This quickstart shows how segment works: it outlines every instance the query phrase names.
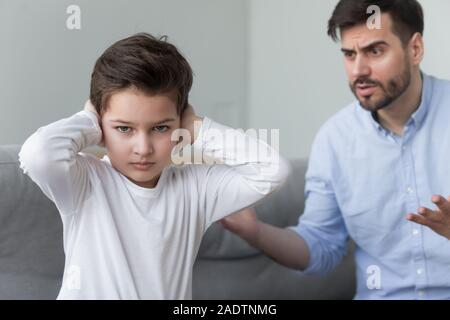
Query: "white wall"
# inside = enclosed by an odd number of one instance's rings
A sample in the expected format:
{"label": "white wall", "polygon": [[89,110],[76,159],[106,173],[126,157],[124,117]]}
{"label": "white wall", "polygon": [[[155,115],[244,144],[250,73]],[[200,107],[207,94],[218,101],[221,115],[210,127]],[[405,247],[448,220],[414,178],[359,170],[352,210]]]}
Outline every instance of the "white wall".
{"label": "white wall", "polygon": [[[0,0],[0,37],[1,41],[0,64],[0,144],[20,144],[39,127],[68,116],[82,109],[89,93],[90,74],[97,58],[113,42],[135,33],[144,31],[157,35],[167,34],[170,41],[179,47],[191,64],[195,74],[191,101],[200,114],[207,114],[233,126],[243,126],[245,120],[242,116],[242,111],[245,107],[246,77],[246,0],[132,0],[97,1],[79,0]],[[81,30],[70,30],[66,29],[67,7],[73,3],[81,8]]]}
{"label": "white wall", "polygon": [[449,17],[450,11],[450,1],[446,0],[419,0],[424,8],[425,22],[424,40],[426,50],[425,57],[422,68],[426,73],[431,74],[444,79],[450,79],[450,21]]}
{"label": "white wall", "polygon": [[[199,112],[234,126],[249,128],[280,128],[281,152],[288,157],[308,157],[313,139],[321,125],[333,114],[353,100],[345,75],[339,46],[326,36],[326,25],[337,0],[146,0],[98,0],[94,1],[82,0],[0,0],[0,36],[2,47],[0,53],[0,144],[21,143],[40,126],[70,115],[81,109],[89,91],[90,74],[96,58],[114,41],[140,31],[169,35],[169,40],[178,46],[190,62],[196,75],[190,99]],[[421,0],[425,10],[426,28],[425,32],[426,56],[422,70],[450,80],[450,65],[447,59],[450,55],[450,23],[446,16],[450,11],[450,0]],[[71,4],[80,5],[82,12],[82,30],[69,32],[66,27],[66,8]]]}
{"label": "white wall", "polygon": [[[304,1],[294,0],[251,0],[249,8],[249,58],[248,111],[249,127],[280,128],[281,153],[289,157],[305,157],[309,155],[312,142],[321,125],[331,116],[354,99],[347,84],[339,45],[334,43],[326,34],[327,24],[337,0]],[[450,21],[446,16],[450,11],[450,0],[421,0],[425,11],[425,29],[426,57],[422,67],[425,72],[450,79],[450,38],[447,34],[450,30]]]}

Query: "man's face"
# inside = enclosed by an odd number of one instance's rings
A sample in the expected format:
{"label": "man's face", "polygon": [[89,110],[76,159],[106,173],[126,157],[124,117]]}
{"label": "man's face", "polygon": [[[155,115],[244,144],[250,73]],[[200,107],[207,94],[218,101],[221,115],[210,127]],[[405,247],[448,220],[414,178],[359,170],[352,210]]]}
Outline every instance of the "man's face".
{"label": "man's face", "polygon": [[[176,104],[171,98],[165,95],[157,95],[149,96],[134,88],[130,88],[113,94],[109,99],[107,112],[103,116],[101,121],[105,145],[108,151],[108,155],[114,168],[123,174],[131,181],[144,188],[153,188],[156,184],[162,171],[170,162],[171,151],[177,142],[171,140],[172,132],[180,127],[180,117],[177,113]],[[151,162],[150,166],[138,167],[132,163]]]}
{"label": "man's face", "polygon": [[370,29],[364,24],[344,29],[341,34],[342,41],[342,50],[344,54],[345,62],[345,67],[351,89],[363,108],[372,112],[387,107],[405,92],[409,87],[411,80],[411,65],[409,58],[408,51],[402,46],[402,42],[392,30],[392,21],[389,14],[382,14],[381,21],[381,29]]}

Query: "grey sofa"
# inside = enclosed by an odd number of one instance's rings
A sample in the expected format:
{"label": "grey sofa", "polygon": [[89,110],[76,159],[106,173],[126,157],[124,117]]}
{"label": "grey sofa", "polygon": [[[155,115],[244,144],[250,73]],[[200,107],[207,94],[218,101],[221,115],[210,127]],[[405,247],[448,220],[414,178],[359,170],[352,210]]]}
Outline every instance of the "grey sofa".
{"label": "grey sofa", "polygon": [[[28,176],[24,175],[19,167],[17,156],[21,145],[2,145],[0,149],[0,299],[55,299],[60,287],[64,263],[64,256],[62,244],[62,224],[56,207],[40,190]],[[205,235],[194,267],[193,286],[193,299],[351,299],[355,292],[355,273],[352,248],[339,266],[330,274],[324,277],[306,276],[299,272],[282,267],[250,246],[244,241],[227,231],[219,224],[214,224]],[[295,225],[303,209],[304,176],[306,168],[306,160],[294,160],[292,164],[294,171],[287,184],[256,205],[257,215],[264,221],[280,227]]]}

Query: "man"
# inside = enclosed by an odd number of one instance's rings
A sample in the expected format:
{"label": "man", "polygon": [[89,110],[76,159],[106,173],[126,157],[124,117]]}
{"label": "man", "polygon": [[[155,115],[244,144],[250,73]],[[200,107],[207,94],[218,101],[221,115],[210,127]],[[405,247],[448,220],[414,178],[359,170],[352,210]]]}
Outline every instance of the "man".
{"label": "man", "polygon": [[[450,298],[450,203],[442,195],[450,195],[450,83],[421,73],[420,66],[424,53],[423,34],[423,11],[417,0],[340,0],[329,21],[328,33],[335,41],[340,37],[345,67],[351,89],[358,100],[328,120],[320,130],[313,145],[306,177],[305,193],[306,197],[305,210],[296,227],[281,229],[258,221],[253,210],[247,210],[222,220],[222,224],[283,265],[301,270],[306,274],[325,274],[333,269],[346,253],[346,243],[349,236],[356,242],[357,288],[356,299],[441,299]],[[367,8],[376,4],[381,10],[381,28],[369,28]],[[377,270],[380,283],[370,283],[371,270]]]}

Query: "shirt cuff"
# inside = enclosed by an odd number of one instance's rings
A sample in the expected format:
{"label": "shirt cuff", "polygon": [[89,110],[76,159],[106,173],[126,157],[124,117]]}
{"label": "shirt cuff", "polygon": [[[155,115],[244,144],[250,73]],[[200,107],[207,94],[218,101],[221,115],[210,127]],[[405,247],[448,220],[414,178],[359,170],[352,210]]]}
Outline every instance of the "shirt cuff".
{"label": "shirt cuff", "polygon": [[307,268],[302,271],[303,274],[308,275],[312,275],[316,274],[320,272],[320,257],[319,259],[320,251],[320,244],[317,240],[311,233],[307,226],[303,224],[296,225],[298,226],[288,227],[291,229],[304,239],[308,247],[309,253],[309,262]]}

